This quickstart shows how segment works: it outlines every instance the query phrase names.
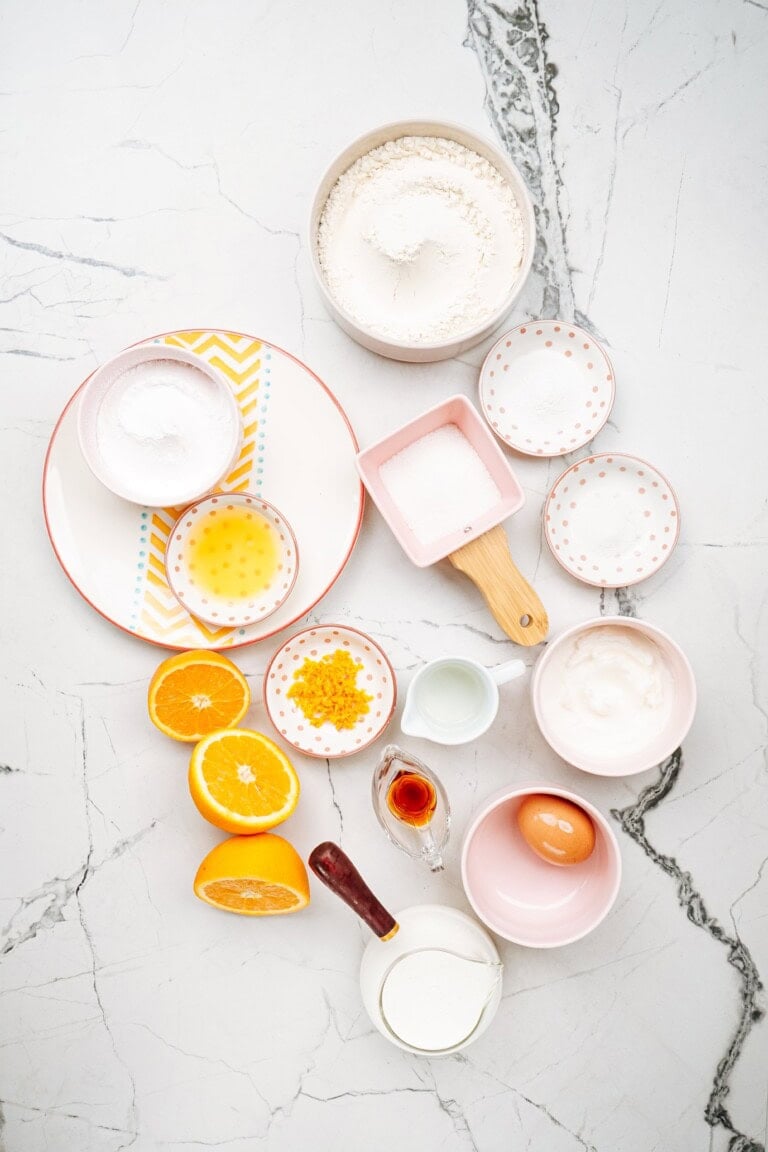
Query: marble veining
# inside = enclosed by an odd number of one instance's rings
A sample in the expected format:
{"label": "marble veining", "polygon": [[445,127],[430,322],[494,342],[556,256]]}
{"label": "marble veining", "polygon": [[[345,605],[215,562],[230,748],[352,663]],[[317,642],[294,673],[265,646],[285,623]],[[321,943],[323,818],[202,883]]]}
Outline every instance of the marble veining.
{"label": "marble veining", "polygon": [[[178,1152],[318,1149],[580,1152],[765,1152],[768,1046],[763,985],[768,970],[766,700],[768,510],[759,481],[764,465],[765,143],[761,133],[768,13],[756,0],[568,4],[561,0],[388,0],[381,6],[231,1],[226,13],[202,0],[119,0],[89,9],[66,0],[54,6],[6,5],[0,49],[0,353],[4,366],[0,448],[8,507],[0,573],[4,607],[0,747],[0,1148],[4,1152]],[[373,124],[427,113],[496,135],[525,176],[536,204],[539,238],[532,274],[509,324],[539,315],[575,320],[606,341],[617,373],[617,405],[594,447],[645,455],[674,483],[682,509],[681,543],[660,574],[634,588],[603,592],[577,584],[553,562],[540,533],[541,504],[557,474],[583,452],[556,462],[513,459],[528,503],[507,525],[514,557],[548,606],[553,633],[600,613],[643,617],[669,631],[692,659],[700,709],[684,748],[639,779],[603,780],[572,771],[546,747],[533,721],[525,680],[504,687],[499,721],[475,746],[450,751],[415,740],[414,749],[449,787],[454,819],[445,872],[434,877],[389,845],[370,808],[370,777],[382,745],[400,736],[396,720],[379,745],[349,762],[297,760],[303,799],[284,831],[305,857],[320,839],[338,839],[391,909],[434,900],[465,907],[457,863],[462,831],[480,800],[504,784],[543,780],[578,791],[616,820],[624,863],[623,889],[607,922],[578,945],[545,953],[502,945],[506,983],[497,1021],[476,1045],[451,1059],[423,1060],[390,1048],[365,1017],[356,979],[367,930],[317,884],[302,915],[261,925],[218,914],[194,901],[190,880],[219,834],[201,821],[186,792],[187,749],[165,742],[145,720],[146,685],[161,653],[113,630],[75,595],[50,553],[39,505],[40,473],[51,428],[70,394],[101,360],[156,331],[207,323],[257,334],[304,358],[342,400],[363,446],[456,390],[474,398],[479,367],[491,341],[444,365],[404,366],[380,360],[351,343],[322,310],[303,239],[314,185],[334,152]],[[493,665],[518,655],[462,576],[448,568],[413,569],[370,507],[352,563],[307,622],[342,622],[370,632],[392,658],[401,694],[423,661],[451,652]],[[238,654],[255,700],[247,722],[266,729],[261,680],[273,647],[269,641]]]}
{"label": "marble veining", "polygon": [[[624,830],[653,862],[677,882],[677,897],[680,906],[690,921],[707,932],[727,949],[727,961],[739,975],[739,993],[741,1004],[737,1023],[724,1056],[718,1062],[705,1112],[705,1120],[713,1127],[721,1126],[731,1137],[728,1146],[731,1152],[763,1152],[765,1146],[737,1130],[726,1106],[731,1071],[740,1055],[752,1027],[764,1018],[765,1012],[758,1002],[764,986],[749,950],[740,938],[734,924],[734,935],[730,934],[708,913],[702,896],[696,889],[690,872],[683,871],[675,859],[658,851],[646,837],[645,816],[662,802],[674,787],[683,766],[683,751],[680,747],[660,766],[658,779],[645,787],[638,796],[637,802],[622,809],[612,809],[612,814]],[[764,861],[755,880],[747,892],[760,882]]]}
{"label": "marble veining", "polygon": [[[507,8],[480,0],[468,0],[469,30],[465,43],[477,52],[486,79],[488,111],[495,128],[514,162],[520,167],[535,198],[539,235],[534,270],[543,282],[541,316],[572,318],[593,330],[586,316],[575,313],[560,197],[562,179],[552,153],[559,109],[554,83],[558,66],[548,58],[547,43],[549,36],[535,0]],[[736,1129],[725,1105],[730,1073],[754,1024],[761,1020],[765,1010],[757,1004],[763,985],[748,948],[737,936],[730,936],[708,912],[689,872],[684,872],[674,858],[657,852],[645,835],[645,815],[663,801],[674,787],[684,761],[680,748],[659,769],[659,779],[642,790],[633,805],[610,811],[625,832],[640,846],[650,860],[678,882],[678,902],[690,920],[728,948],[727,962],[739,973],[741,1006],[737,1024],[724,1056],[719,1060],[704,1115],[710,1127],[721,1126],[734,1136],[729,1143],[729,1152],[764,1152],[764,1146]],[[613,591],[616,614],[634,618],[638,616],[633,588],[620,588]],[[680,195],[684,174],[683,164],[676,198],[671,268],[677,242]],[[605,616],[607,592],[600,592],[600,613]],[[605,249],[601,248],[594,280],[600,275]],[[662,318],[662,330],[669,297],[668,279]],[[610,179],[608,209],[615,179],[615,163]],[[687,85],[698,78],[700,71],[683,84]],[[762,864],[755,883],[762,877]]]}
{"label": "marble veining", "polygon": [[562,180],[555,156],[555,137],[559,107],[554,84],[557,68],[548,58],[547,42],[550,36],[540,16],[537,0],[525,0],[523,4],[504,6],[482,0],[468,0],[468,32],[465,44],[476,52],[486,80],[486,107],[495,130],[513,161],[523,173],[534,200],[537,222],[537,246],[532,273],[540,282],[541,299],[534,312],[542,316],[575,320],[588,326],[588,318],[576,314],[560,195]]}
{"label": "marble veining", "polygon": [[[739,937],[735,922],[732,936],[707,911],[702,895],[696,889],[690,872],[683,871],[675,858],[661,853],[651,844],[646,835],[645,817],[671,793],[683,768],[683,750],[679,747],[659,768],[658,778],[643,788],[634,803],[622,809],[612,809],[611,814],[651,861],[677,882],[678,903],[690,921],[707,932],[727,949],[727,961],[739,975],[739,994],[741,1005],[736,1025],[724,1056],[718,1061],[704,1115],[707,1123],[713,1128],[720,1126],[732,1135],[728,1145],[730,1152],[764,1152],[764,1144],[754,1141],[736,1128],[725,1105],[729,1089],[729,1078],[752,1027],[763,1019],[766,1012],[759,999],[764,986],[750,951]],[[615,589],[617,615],[637,618],[638,614],[628,594],[629,589]],[[767,858],[761,862],[757,876],[750,886],[731,904],[731,912],[740,899],[759,884]],[[601,614],[605,615],[606,592],[601,594]]]}

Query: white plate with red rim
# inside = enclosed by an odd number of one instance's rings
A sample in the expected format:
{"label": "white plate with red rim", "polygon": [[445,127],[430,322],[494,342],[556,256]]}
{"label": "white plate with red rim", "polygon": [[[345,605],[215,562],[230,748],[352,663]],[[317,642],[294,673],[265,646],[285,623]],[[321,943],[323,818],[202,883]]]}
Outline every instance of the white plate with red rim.
{"label": "white plate with red rim", "polygon": [[578,450],[598,433],[609,417],[615,397],[614,371],[606,352],[591,335],[575,325],[556,320],[534,320],[505,333],[490,350],[481,368],[479,383],[479,397],[484,414],[495,434],[516,451],[531,456],[554,457]]}
{"label": "white plate with red rim", "polygon": [[148,642],[171,649],[232,649],[264,639],[305,617],[339,577],[351,555],[362,521],[364,490],[355,468],[356,438],[339,401],[310,369],[280,348],[248,334],[202,328],[168,333],[149,341],[161,357],[167,347],[184,347],[213,366],[228,382],[238,402],[243,425],[242,449],[236,466],[219,487],[225,493],[246,491],[273,500],[290,522],[301,545],[301,565],[292,595],[266,620],[238,627],[210,624],[191,615],[174,596],[168,584],[164,561],[168,535],[184,508],[144,508],[119,499],[98,481],[84,461],[77,438],[77,411],[82,388],[68,402],[51,437],[43,476],[43,505],[47,529],[58,561],[81,596],[108,621]]}
{"label": "white plate with red rim", "polygon": [[653,466],[639,457],[618,453],[604,453],[587,457],[566,469],[556,481],[544,505],[543,524],[545,537],[554,557],[561,566],[578,580],[598,587],[615,588],[639,583],[658,571],[672,553],[680,532],[680,511],[676,495],[666,478]]}
{"label": "white plate with red rim", "polygon": [[[271,660],[264,675],[264,701],[269,718],[279,734],[290,745],[307,756],[332,759],[350,756],[365,749],[382,734],[390,722],[396,703],[397,691],[394,671],[385,653],[370,636],[346,626],[330,624],[313,626],[294,635],[277,650]],[[355,685],[370,695],[369,711],[350,729],[337,730],[333,724],[327,721],[315,728],[294,701],[286,695],[294,680],[294,674],[307,658],[317,660],[340,649],[348,651],[359,669]]]}
{"label": "white plate with red rim", "polygon": [[[165,558],[167,581],[176,598],[194,616],[209,623],[234,627],[257,623],[276,611],[291,593],[298,573],[298,551],[295,536],[287,519],[271,504],[247,492],[208,497],[187,508],[178,519],[171,532]],[[202,587],[192,574],[188,550],[200,533],[209,532],[216,518],[241,507],[253,526],[248,529],[255,538],[250,541],[229,540],[224,547],[230,551],[218,554],[217,561],[227,570],[234,561],[242,565],[243,588],[241,595],[227,596],[216,590]],[[263,533],[274,534],[279,552],[277,564],[267,583],[254,589],[254,582],[259,579],[258,562],[258,539]]]}

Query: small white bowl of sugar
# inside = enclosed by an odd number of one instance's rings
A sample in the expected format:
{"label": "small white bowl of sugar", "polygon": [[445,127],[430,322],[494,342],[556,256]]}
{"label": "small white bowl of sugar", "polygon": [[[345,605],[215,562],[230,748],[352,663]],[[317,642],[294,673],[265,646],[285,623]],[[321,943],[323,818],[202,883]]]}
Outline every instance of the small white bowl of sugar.
{"label": "small white bowl of sugar", "polygon": [[210,493],[224,479],[236,462],[242,443],[242,424],[237,400],[223,377],[204,360],[184,349],[169,345],[149,344],[128,349],[100,367],[84,386],[79,401],[77,428],[83,458],[98,480],[117,496],[137,504],[158,507],[184,506]]}

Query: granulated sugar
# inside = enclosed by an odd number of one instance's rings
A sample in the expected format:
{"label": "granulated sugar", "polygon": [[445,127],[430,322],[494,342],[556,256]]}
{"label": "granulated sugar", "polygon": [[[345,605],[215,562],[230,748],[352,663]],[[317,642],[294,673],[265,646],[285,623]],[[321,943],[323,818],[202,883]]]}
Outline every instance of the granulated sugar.
{"label": "granulated sugar", "polygon": [[492,509],[501,499],[501,493],[480,457],[456,424],[448,424],[415,441],[386,461],[380,468],[381,481],[405,521],[420,543],[427,544],[461,530]]}

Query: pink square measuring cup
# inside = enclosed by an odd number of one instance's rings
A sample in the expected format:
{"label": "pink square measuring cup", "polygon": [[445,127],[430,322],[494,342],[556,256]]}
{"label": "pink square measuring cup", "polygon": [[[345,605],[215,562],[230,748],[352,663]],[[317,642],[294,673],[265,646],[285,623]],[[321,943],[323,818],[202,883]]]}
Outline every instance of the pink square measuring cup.
{"label": "pink square measuring cup", "polygon": [[[513,563],[506,535],[500,523],[521,508],[525,501],[524,492],[494,437],[470,401],[464,395],[455,395],[409,422],[358,454],[356,461],[359,473],[367,489],[407,556],[420,568],[446,558],[478,586],[498,624],[515,642],[528,646],[538,643],[547,635],[548,618],[538,596]],[[478,454],[500,492],[500,498],[492,508],[458,530],[426,544],[418,539],[381,480],[380,467],[399,452],[421,438],[447,425],[455,425]]]}

